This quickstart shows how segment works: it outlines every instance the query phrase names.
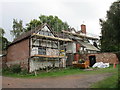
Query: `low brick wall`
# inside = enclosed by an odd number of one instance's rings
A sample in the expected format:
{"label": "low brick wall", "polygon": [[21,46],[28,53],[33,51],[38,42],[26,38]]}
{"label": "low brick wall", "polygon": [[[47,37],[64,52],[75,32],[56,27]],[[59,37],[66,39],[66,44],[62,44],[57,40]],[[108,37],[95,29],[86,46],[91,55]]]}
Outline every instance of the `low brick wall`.
{"label": "low brick wall", "polygon": [[118,64],[118,59],[116,55],[117,54],[111,53],[96,53],[98,54],[88,54],[87,56],[88,60],[90,55],[91,56],[94,55],[96,58],[96,62],[101,62],[113,64],[116,63]]}
{"label": "low brick wall", "polygon": [[80,55],[80,58],[85,60],[89,60],[89,56],[95,56],[96,58],[96,62],[101,62],[113,64],[115,63],[118,64],[119,62],[117,55],[114,53],[96,53],[94,54],[88,54]]}

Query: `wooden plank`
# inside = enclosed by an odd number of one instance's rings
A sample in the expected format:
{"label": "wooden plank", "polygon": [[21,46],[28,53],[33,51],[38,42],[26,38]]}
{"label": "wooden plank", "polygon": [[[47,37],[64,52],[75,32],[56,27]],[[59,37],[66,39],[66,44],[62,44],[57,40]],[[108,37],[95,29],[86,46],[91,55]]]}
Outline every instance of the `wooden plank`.
{"label": "wooden plank", "polygon": [[72,42],[72,40],[68,39],[66,39],[55,37],[44,35],[33,33],[32,36],[37,36],[43,38],[48,38],[54,40],[56,40],[68,42]]}
{"label": "wooden plank", "polygon": [[76,36],[84,38],[86,38],[94,40],[98,40],[98,38],[90,37],[91,36],[82,35],[74,33],[68,32],[70,31],[64,31],[64,30],[61,32],[65,33]]}
{"label": "wooden plank", "polygon": [[34,55],[30,57],[41,57],[54,58],[63,58],[65,56],[57,56],[53,55],[55,56],[51,55]]}

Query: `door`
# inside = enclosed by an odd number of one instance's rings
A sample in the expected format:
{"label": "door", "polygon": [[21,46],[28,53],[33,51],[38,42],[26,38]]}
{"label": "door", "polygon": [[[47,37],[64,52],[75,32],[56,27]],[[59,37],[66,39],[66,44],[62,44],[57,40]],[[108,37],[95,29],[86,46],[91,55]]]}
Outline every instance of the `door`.
{"label": "door", "polygon": [[96,57],[94,56],[89,56],[90,66],[91,68],[96,62]]}

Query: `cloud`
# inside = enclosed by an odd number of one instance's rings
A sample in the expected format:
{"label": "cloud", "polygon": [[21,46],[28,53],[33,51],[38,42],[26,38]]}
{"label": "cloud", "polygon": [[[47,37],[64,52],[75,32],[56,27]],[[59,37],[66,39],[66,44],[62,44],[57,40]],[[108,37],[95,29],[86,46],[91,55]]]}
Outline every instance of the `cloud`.
{"label": "cloud", "polygon": [[55,15],[57,16],[64,21],[68,22],[68,24],[72,27],[77,28],[75,29],[80,30],[80,26],[83,22],[84,21],[87,27],[87,31],[91,33],[93,33],[99,35],[100,33],[99,17],[100,18],[104,18],[106,14],[106,12],[109,8],[112,2],[117,1],[115,0],[3,0],[0,5],[0,14],[3,16],[0,16],[0,19],[2,19],[2,21],[0,24],[5,30],[6,32],[5,36],[6,36],[11,42],[12,38],[10,34],[10,30],[12,29],[12,24],[13,18],[15,18],[19,20],[23,20],[25,27],[25,24],[30,22],[31,19],[38,19],[38,18],[41,14],[46,15]]}

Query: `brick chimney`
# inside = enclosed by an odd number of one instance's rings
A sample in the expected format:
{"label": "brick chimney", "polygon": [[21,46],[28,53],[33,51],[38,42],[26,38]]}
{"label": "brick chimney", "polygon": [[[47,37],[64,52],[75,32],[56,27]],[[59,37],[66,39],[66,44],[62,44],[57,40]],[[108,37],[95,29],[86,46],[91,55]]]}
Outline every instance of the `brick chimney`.
{"label": "brick chimney", "polygon": [[82,24],[81,27],[81,32],[85,34],[86,34],[86,25]]}

